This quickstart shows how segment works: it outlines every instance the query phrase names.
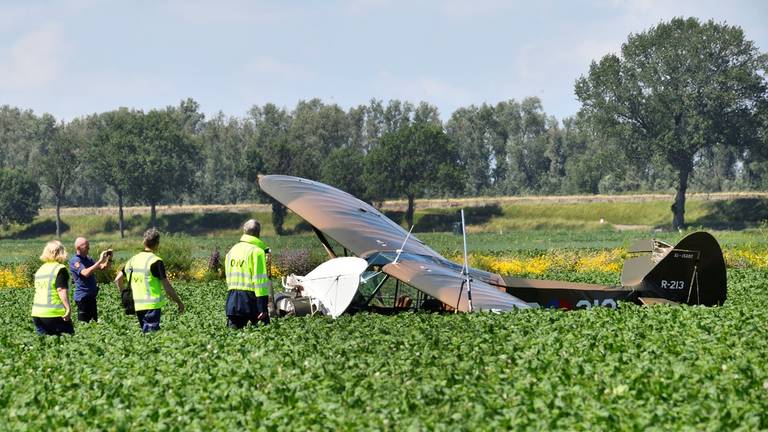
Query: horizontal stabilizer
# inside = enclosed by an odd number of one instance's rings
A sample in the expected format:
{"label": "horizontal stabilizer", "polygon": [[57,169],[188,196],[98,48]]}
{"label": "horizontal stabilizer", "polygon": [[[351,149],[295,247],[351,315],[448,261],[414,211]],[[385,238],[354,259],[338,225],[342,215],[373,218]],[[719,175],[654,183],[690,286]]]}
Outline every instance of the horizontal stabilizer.
{"label": "horizontal stabilizer", "polygon": [[627,287],[631,287],[639,285],[643,279],[653,268],[656,264],[652,260],[649,250],[647,255],[632,257],[625,260],[621,276],[621,285]]}
{"label": "horizontal stabilizer", "polygon": [[654,245],[654,241],[650,239],[646,240],[640,240],[636,241],[628,248],[627,252],[631,253],[635,253],[652,252]]}
{"label": "horizontal stabilizer", "polygon": [[679,305],[679,303],[673,301],[668,299],[651,297],[639,297],[638,300],[644,305]]}

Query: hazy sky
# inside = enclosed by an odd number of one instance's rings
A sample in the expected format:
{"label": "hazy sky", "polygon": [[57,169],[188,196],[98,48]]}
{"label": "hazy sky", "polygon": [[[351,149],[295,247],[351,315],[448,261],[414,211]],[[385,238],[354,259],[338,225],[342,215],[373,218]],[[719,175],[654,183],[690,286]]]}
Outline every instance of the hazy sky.
{"label": "hazy sky", "polygon": [[457,107],[537,96],[541,98],[545,111],[561,119],[575,113],[579,107],[572,90],[574,81],[588,70],[590,62],[610,52],[617,52],[629,33],[638,32],[676,16],[690,16],[741,26],[762,51],[768,51],[768,1],[728,0],[709,1],[641,0],[546,1],[456,0],[432,1],[367,0],[311,1],[206,1],[199,0],[129,1],[64,0],[57,1],[0,0],[0,103],[52,114],[63,120],[124,106],[145,109],[176,105],[188,96],[198,101],[206,114],[222,111],[227,115],[243,116],[252,105],[270,102],[292,109],[299,100],[316,97],[347,109],[375,98],[426,101],[437,106],[445,120]]}

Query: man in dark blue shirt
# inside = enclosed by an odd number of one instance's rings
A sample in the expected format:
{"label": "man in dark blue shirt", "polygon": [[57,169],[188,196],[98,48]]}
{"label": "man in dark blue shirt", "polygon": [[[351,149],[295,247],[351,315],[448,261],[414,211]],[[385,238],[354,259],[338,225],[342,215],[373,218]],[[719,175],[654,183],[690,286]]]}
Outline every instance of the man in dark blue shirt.
{"label": "man in dark blue shirt", "polygon": [[112,253],[111,248],[101,253],[98,261],[94,261],[88,254],[89,250],[89,244],[88,240],[82,237],[78,237],[75,242],[76,255],[72,257],[69,263],[69,268],[75,287],[74,294],[74,298],[78,311],[78,320],[83,322],[98,321],[98,314],[96,302],[96,298],[98,293],[98,288],[94,272],[106,269],[109,266]]}

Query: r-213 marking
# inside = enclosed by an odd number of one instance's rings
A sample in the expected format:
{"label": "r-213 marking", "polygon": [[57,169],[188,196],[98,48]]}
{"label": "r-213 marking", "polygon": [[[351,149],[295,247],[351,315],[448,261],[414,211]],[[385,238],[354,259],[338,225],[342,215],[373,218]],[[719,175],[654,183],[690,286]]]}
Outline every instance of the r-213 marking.
{"label": "r-213 marking", "polygon": [[661,283],[661,288],[663,289],[676,290],[681,290],[685,289],[685,282],[681,280],[676,280],[678,281],[672,280],[673,281],[662,280]]}

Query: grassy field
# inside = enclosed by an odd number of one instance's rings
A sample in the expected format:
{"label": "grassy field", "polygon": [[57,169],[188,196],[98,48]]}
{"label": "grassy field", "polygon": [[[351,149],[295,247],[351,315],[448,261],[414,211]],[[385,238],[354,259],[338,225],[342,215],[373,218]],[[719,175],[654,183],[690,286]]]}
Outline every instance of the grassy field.
{"label": "grassy field", "polygon": [[[516,202],[512,204],[486,203],[480,206],[465,208],[471,248],[500,250],[515,249],[546,249],[554,247],[618,247],[636,238],[663,237],[675,239],[680,236],[666,232],[671,218],[668,201],[655,200],[633,200],[625,196],[617,196],[611,201],[607,199],[581,202],[548,202],[543,197]],[[187,235],[195,238],[195,257],[207,256],[215,246],[226,247],[239,236],[240,223],[251,216],[263,221],[263,237],[278,249],[297,247],[314,243],[310,228],[290,212],[284,225],[291,236],[276,237],[270,221],[270,214],[261,206],[235,206],[228,210],[216,205],[205,212],[206,207],[194,206],[187,208],[177,206],[158,216],[158,228],[165,232]],[[691,226],[711,230],[738,230],[736,235],[726,234],[727,241],[746,242],[756,233],[765,232],[768,226],[768,199],[761,197],[738,197],[734,199],[720,197],[716,200],[692,199],[687,206],[686,219]],[[126,238],[120,239],[116,216],[97,209],[90,209],[88,214],[83,214],[82,209],[64,209],[62,241],[69,246],[77,236],[87,236],[98,249],[112,247],[128,256],[138,245],[141,234],[149,225],[148,214],[131,211],[126,217]],[[55,234],[55,219],[45,210],[32,224],[0,228],[0,264],[23,261],[28,257],[39,255],[38,249]],[[451,232],[458,219],[458,208],[426,202],[427,209],[417,209],[414,231],[423,239],[429,239],[431,233]],[[385,213],[394,220],[401,222],[405,213],[394,203],[387,203]],[[438,247],[451,251],[456,245],[439,243]]]}
{"label": "grassy field", "polygon": [[[728,265],[728,299],[724,307],[639,307],[623,303],[618,310],[598,308],[577,311],[529,310],[504,314],[440,315],[409,313],[393,316],[362,314],[332,320],[321,317],[276,319],[270,327],[232,331],[225,328],[224,303],[227,289],[221,280],[198,281],[193,270],[173,281],[189,309],[183,316],[167,306],[159,334],[141,335],[134,318],[122,314],[114,286],[104,284],[99,295],[100,323],[76,326],[76,335],[47,339],[36,336],[29,316],[32,288],[0,289],[0,430],[126,430],[133,429],[186,430],[258,429],[263,430],[493,430],[505,429],[584,430],[768,430],[768,238],[768,229],[756,215],[723,224],[746,207],[726,201],[715,207],[690,208],[688,215],[708,227],[742,226],[746,229],[713,231],[724,249]],[[633,225],[639,220],[667,219],[667,204],[603,203],[577,205],[564,203],[521,206],[485,206],[467,210],[472,227],[469,242],[472,265],[495,270],[512,269],[524,276],[617,284],[623,249],[634,239],[655,237],[673,244],[686,233],[657,231],[653,222],[633,231],[616,230],[611,224]],[[170,260],[186,255],[203,262],[215,246],[225,250],[238,236],[237,227],[246,214],[184,214],[160,218],[166,231],[191,231],[162,238]],[[116,247],[118,263],[135,250],[146,221],[137,215],[126,239],[120,240],[114,231],[97,229],[108,215],[73,220],[63,239],[68,246],[80,231],[93,238],[92,248]],[[452,259],[460,259],[461,237],[451,233],[456,209],[434,208],[417,213],[417,237]],[[22,231],[6,231],[0,243],[0,272],[37,255],[50,234],[18,235]],[[264,239],[277,251],[308,251],[315,261],[323,258],[319,243],[293,216],[287,224],[293,235],[276,237],[267,223]],[[612,223],[594,223],[596,216]]]}

